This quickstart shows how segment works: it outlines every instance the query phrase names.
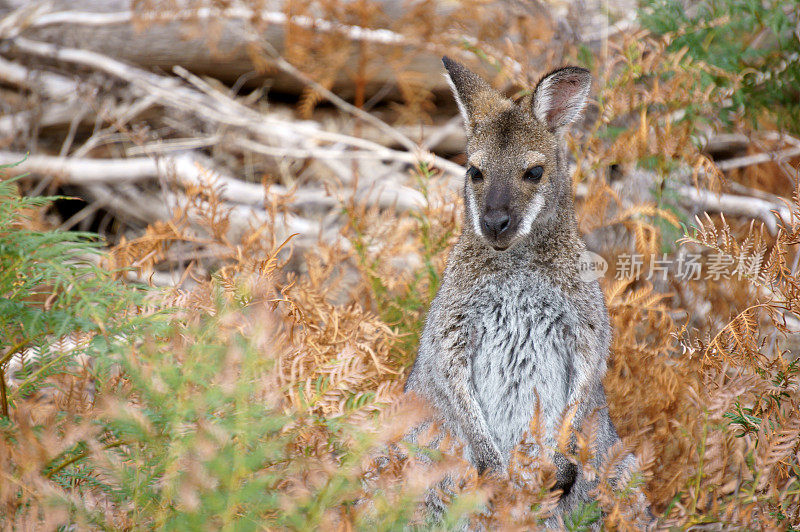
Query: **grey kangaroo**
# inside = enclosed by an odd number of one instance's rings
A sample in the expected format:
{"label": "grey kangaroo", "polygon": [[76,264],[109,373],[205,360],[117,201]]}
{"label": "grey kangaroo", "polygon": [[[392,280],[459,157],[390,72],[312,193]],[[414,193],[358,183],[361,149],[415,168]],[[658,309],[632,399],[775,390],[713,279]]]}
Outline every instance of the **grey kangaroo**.
{"label": "grey kangaroo", "polygon": [[[463,65],[444,56],[443,63],[466,128],[468,167],[464,183],[465,215],[462,233],[448,260],[441,287],[429,310],[417,357],[406,383],[406,390],[414,392],[431,404],[441,423],[464,443],[464,455],[480,471],[505,472],[511,453],[528,427],[539,399],[548,446],[554,449],[557,428],[567,408],[577,407],[573,425],[577,427],[594,411],[598,416],[597,461],[601,460],[607,449],[619,439],[609,417],[602,382],[606,370],[611,332],[604,296],[596,280],[585,282],[579,274],[579,256],[586,248],[578,232],[563,139],[564,131],[582,115],[592,82],[588,71],[574,67],[561,68],[545,76],[530,95],[517,102],[507,99]],[[575,465],[556,452],[557,485],[563,492],[558,511],[559,515],[588,500],[592,484]],[[632,466],[633,456],[628,455],[626,468]]]}

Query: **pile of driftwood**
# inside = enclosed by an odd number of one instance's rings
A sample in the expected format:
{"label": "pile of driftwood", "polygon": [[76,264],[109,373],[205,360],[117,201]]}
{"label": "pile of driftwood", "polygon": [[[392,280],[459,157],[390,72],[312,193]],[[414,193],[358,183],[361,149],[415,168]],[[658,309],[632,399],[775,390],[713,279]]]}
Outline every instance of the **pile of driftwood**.
{"label": "pile of driftwood", "polygon": [[[296,245],[312,245],[320,238],[333,238],[339,231],[337,218],[343,197],[355,195],[360,202],[403,211],[419,208],[425,200],[409,180],[408,168],[422,160],[439,169],[457,194],[464,171],[452,158],[462,150],[465,138],[453,104],[443,105],[429,126],[396,126],[383,121],[381,109],[369,111],[351,104],[352,87],[343,80],[324,87],[285,59],[283,45],[288,22],[387,48],[411,46],[402,34],[286,14],[283,5],[254,12],[250,7],[201,8],[163,13],[144,26],[127,0],[87,0],[38,3],[24,0],[0,0],[0,164],[19,163],[11,174],[28,172],[29,193],[38,194],[68,186],[70,194],[85,199],[85,205],[61,219],[61,228],[88,227],[100,213],[122,220],[120,234],[133,234],[154,221],[169,218],[184,189],[210,180],[221,185],[222,197],[232,210],[232,239],[266,215],[271,196],[291,193],[288,212],[282,212],[278,225],[287,235],[297,233]],[[709,211],[760,219],[775,231],[774,209],[788,217],[784,203],[772,195],[743,188],[724,195],[693,187],[688,179],[678,190],[679,199],[693,212]],[[787,149],[744,156],[751,140],[741,135],[709,138],[707,151],[730,156],[718,165],[724,170],[767,161],[783,161],[800,154],[800,142],[783,136]],[[441,102],[450,102],[439,61],[441,50],[431,49],[429,54],[418,54],[408,67],[422,73],[423,86]],[[289,96],[311,88],[327,104],[314,114],[314,120],[300,120],[290,104],[265,103],[264,83],[275,93]],[[391,73],[374,71],[362,89],[371,106],[393,96]],[[213,47],[206,46],[201,36],[186,36],[184,25],[212,19],[221,23]],[[632,19],[624,19],[613,27],[588,28],[577,37],[593,47],[611,34],[631,28]],[[253,46],[270,62],[268,74],[254,75]],[[397,9],[397,3],[381,0],[384,9]],[[269,187],[262,185],[263,175],[273,176]],[[257,32],[249,21],[257,16],[260,26]],[[586,187],[578,186],[577,195],[586,194]]]}
{"label": "pile of driftwood", "polygon": [[[12,173],[28,173],[30,179],[43,180],[39,193],[49,184],[71,185],[89,202],[85,209],[62,225],[67,230],[100,209],[111,211],[133,224],[133,228],[169,217],[182,187],[210,180],[222,185],[223,197],[233,210],[234,234],[264,217],[265,194],[285,195],[300,180],[291,200],[292,213],[277,225],[312,240],[337,228],[320,222],[341,204],[336,190],[348,191],[366,202],[404,210],[417,208],[423,200],[419,192],[403,184],[404,168],[426,159],[452,177],[463,172],[458,165],[430,151],[448,141],[450,150],[461,140],[456,120],[436,129],[422,141],[411,140],[404,128],[392,127],[373,114],[361,110],[315,82],[282,58],[277,49],[269,49],[278,73],[270,82],[274,90],[292,91],[296,86],[313,88],[342,113],[327,112],[327,122],[296,119],[289,105],[258,109],[259,90],[238,98],[241,83],[229,87],[215,78],[200,78],[195,72],[211,72],[223,79],[241,79],[254,71],[253,62],[238,55],[215,60],[203,42],[181,40],[181,12],[173,15],[176,21],[140,31],[134,30],[127,2],[105,2],[101,11],[61,11],[27,6],[5,11],[0,27],[0,77],[4,98],[0,128],[0,146],[17,148],[0,150],[0,164],[20,163]],[[216,12],[192,11],[192,19],[223,15],[229,22],[219,46],[239,50],[245,32],[244,21],[251,13],[233,9]],[[363,31],[350,36],[356,28],[332,28],[351,38],[387,40],[388,33]],[[280,182],[265,189],[259,175],[277,175]],[[279,42],[281,35],[259,35],[262,47]],[[269,12],[276,28],[281,28],[286,16],[279,12]],[[444,79],[437,73],[433,78],[444,93]],[[438,58],[431,56],[429,68],[438,68]],[[351,134],[357,122],[360,135]],[[170,73],[155,71],[168,66]],[[98,6],[86,1],[86,9]],[[295,161],[304,162],[299,172]],[[154,46],[169,52],[156,53]],[[161,187],[146,186],[161,181]]]}

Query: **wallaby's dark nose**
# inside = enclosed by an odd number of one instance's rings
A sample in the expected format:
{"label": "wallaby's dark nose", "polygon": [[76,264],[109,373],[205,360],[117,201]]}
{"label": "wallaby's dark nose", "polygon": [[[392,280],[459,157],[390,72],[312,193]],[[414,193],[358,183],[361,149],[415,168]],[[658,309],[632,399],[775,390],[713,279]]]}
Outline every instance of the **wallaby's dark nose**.
{"label": "wallaby's dark nose", "polygon": [[508,228],[510,224],[510,217],[506,211],[500,210],[492,210],[483,215],[481,222],[486,235],[495,238],[499,238]]}

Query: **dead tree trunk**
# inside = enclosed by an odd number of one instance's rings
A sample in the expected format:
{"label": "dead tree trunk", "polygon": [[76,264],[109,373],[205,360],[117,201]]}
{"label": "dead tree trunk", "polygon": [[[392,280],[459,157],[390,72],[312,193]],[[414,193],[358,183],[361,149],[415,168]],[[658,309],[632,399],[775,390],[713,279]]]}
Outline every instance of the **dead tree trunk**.
{"label": "dead tree trunk", "polygon": [[[248,46],[254,31],[284,57],[287,24],[340,34],[343,39],[363,42],[373,47],[377,57],[413,46],[403,36],[388,30],[372,30],[309,17],[287,17],[279,4],[272,10],[227,9],[223,12],[198,9],[185,13],[177,12],[163,15],[162,20],[142,21],[143,15],[132,10],[131,0],[55,0],[46,12],[32,13],[24,20],[21,36],[63,47],[87,49],[146,68],[170,72],[174,66],[179,65],[196,74],[208,75],[227,83],[233,83],[244,76],[250,84],[267,82],[274,91],[297,94],[305,87],[301,82],[277,69],[269,68],[268,57],[259,58],[267,63],[256,66]],[[436,54],[410,54],[408,70],[423,73],[420,77],[422,88],[442,94],[448,90],[444,79],[440,74],[441,66]],[[364,88],[366,98],[372,97],[379,91],[388,96],[399,95],[394,72],[385,63],[372,70]],[[353,97],[354,82],[345,73],[357,71],[357,57],[350,57],[332,86],[335,92],[345,98]],[[0,17],[19,9],[33,7],[31,0],[0,0]],[[385,0],[387,10],[401,10],[401,1]]]}

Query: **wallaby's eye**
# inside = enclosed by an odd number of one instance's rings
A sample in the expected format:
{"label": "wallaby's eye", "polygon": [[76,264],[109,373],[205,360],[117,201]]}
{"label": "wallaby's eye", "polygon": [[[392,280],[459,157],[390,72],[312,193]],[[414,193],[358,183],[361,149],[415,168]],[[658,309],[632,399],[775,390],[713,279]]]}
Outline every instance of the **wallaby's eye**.
{"label": "wallaby's eye", "polygon": [[535,166],[530,168],[524,173],[523,178],[527,181],[535,183],[540,181],[543,175],[543,166]]}
{"label": "wallaby's eye", "polygon": [[473,182],[479,182],[483,180],[483,175],[479,169],[471,165],[467,171],[467,174]]}

